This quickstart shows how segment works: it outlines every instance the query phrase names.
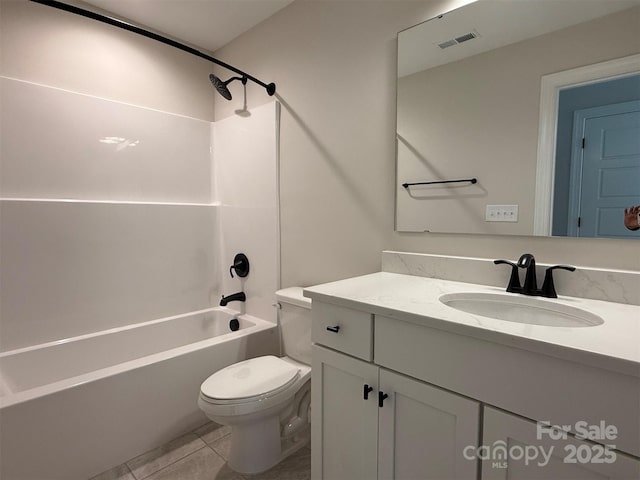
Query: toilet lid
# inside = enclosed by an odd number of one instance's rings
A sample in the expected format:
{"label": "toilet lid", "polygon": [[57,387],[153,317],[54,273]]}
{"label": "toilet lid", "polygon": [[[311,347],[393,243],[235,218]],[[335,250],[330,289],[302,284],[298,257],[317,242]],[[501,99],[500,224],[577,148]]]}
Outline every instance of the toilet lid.
{"label": "toilet lid", "polygon": [[297,378],[299,372],[298,368],[274,356],[263,356],[233,364],[211,375],[201,386],[201,392],[208,398],[222,400],[245,399],[273,392],[287,386]]}

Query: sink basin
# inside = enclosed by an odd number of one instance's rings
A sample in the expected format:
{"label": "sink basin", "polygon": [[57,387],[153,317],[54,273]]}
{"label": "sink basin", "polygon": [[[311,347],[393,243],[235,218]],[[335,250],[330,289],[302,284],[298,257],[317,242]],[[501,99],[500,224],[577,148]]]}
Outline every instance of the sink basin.
{"label": "sink basin", "polygon": [[549,300],[518,295],[510,295],[479,292],[475,293],[459,293],[445,294],[439,297],[439,301],[448,306],[468,313],[506,321],[526,324],[559,327],[590,327],[600,325],[604,323],[603,319],[592,313],[579,308],[562,304]]}

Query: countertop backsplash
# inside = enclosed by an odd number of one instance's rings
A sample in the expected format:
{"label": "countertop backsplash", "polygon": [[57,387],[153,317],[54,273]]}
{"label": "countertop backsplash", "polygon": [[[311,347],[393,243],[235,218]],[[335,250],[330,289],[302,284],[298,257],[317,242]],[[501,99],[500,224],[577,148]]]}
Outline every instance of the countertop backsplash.
{"label": "countertop backsplash", "polygon": [[[382,271],[386,272],[494,286],[507,286],[511,270],[508,266],[494,264],[493,259],[413,253],[392,251],[382,251]],[[623,270],[603,269],[575,265],[576,272],[554,271],[554,280],[558,295],[593,299],[635,305],[640,305],[640,272]],[[545,269],[552,265],[539,262],[536,267],[539,286],[544,278]],[[521,274],[521,280],[524,280],[524,270]],[[507,259],[514,261],[518,259]]]}

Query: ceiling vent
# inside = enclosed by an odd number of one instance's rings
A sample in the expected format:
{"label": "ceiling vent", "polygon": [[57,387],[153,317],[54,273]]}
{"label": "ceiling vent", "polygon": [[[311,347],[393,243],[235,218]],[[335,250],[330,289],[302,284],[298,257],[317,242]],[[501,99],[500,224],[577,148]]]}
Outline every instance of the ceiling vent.
{"label": "ceiling vent", "polygon": [[467,33],[445,41],[441,42],[437,44],[441,49],[444,49],[456,45],[472,40],[481,36],[475,30],[474,31]]}

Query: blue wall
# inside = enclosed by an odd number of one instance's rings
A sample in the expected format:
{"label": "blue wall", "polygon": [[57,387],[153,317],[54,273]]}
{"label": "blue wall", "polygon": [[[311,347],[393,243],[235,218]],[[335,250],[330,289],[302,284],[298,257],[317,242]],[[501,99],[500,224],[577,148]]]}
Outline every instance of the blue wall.
{"label": "blue wall", "polygon": [[640,74],[589,85],[561,90],[559,97],[557,137],[555,175],[552,235],[557,236],[565,236],[567,232],[571,151],[571,143],[573,132],[573,119],[574,111],[587,108],[636,100],[640,100]]}

